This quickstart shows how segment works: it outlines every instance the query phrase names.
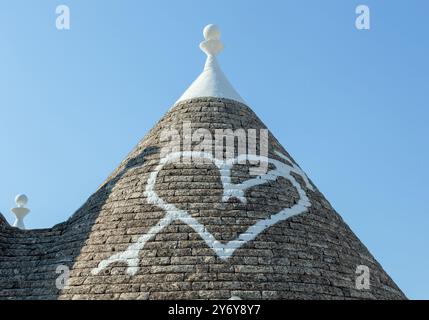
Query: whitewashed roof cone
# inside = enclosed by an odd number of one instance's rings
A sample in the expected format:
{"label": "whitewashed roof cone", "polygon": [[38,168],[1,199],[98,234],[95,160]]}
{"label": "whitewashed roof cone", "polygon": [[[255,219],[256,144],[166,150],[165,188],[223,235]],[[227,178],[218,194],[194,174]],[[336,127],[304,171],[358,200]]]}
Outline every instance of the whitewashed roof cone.
{"label": "whitewashed roof cone", "polygon": [[232,86],[221,69],[216,57],[219,53],[223,50],[224,46],[220,39],[221,34],[219,29],[215,24],[210,24],[204,28],[203,33],[205,40],[200,44],[200,48],[207,56],[207,58],[203,72],[200,75],[185,92],[176,103],[195,98],[210,97],[231,99],[242,103],[246,103],[243,99]]}
{"label": "whitewashed roof cone", "polygon": [[25,194],[21,194],[16,196],[15,201],[17,207],[11,209],[11,211],[15,214],[16,218],[15,222],[14,222],[13,226],[23,230],[25,230],[24,219],[30,211],[31,210],[25,207],[26,206],[28,202],[28,198]]}

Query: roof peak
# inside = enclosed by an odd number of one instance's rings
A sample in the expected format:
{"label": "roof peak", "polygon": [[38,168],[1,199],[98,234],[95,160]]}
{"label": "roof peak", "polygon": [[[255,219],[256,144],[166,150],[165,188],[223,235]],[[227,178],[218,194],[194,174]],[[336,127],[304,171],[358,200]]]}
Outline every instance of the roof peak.
{"label": "roof peak", "polygon": [[245,102],[232,86],[221,69],[216,57],[224,48],[224,46],[220,39],[221,33],[219,27],[213,24],[209,24],[204,28],[203,33],[205,40],[200,43],[200,48],[207,56],[207,58],[203,72],[200,75],[192,84],[179,99],[176,104],[185,100],[196,98],[208,97],[223,98],[234,100],[245,104]]}

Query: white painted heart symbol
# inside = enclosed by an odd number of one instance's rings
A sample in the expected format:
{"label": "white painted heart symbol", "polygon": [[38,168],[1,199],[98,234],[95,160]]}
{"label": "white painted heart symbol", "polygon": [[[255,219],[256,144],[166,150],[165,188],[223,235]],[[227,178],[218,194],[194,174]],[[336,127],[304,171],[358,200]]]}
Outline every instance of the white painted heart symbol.
{"label": "white painted heart symbol", "polygon": [[[293,216],[301,214],[307,211],[311,204],[306,192],[296,180],[291,173],[301,176],[307,188],[315,191],[304,172],[285,155],[279,152],[275,152],[278,156],[290,163],[290,165],[277,160],[261,156],[251,155],[242,155],[236,158],[227,160],[219,160],[207,153],[189,151],[172,153],[163,158],[148,179],[145,193],[148,203],[158,206],[166,212],[165,216],[145,234],[140,237],[137,242],[131,245],[124,251],[116,254],[107,259],[100,262],[98,266],[92,270],[92,274],[97,274],[111,264],[117,262],[127,263],[127,274],[134,275],[139,271],[139,252],[144,248],[145,244],[173,221],[179,220],[191,227],[221,259],[226,260],[231,257],[236,250],[253,239],[263,231],[277,223]],[[173,204],[167,202],[160,198],[155,190],[156,181],[158,174],[165,165],[175,160],[179,160],[183,157],[190,158],[203,158],[211,161],[218,169],[221,175],[221,181],[223,185],[223,202],[234,197],[246,204],[245,191],[249,188],[267,183],[271,181],[276,181],[279,177],[283,177],[291,182],[298,192],[300,199],[294,206],[282,210],[266,219],[261,220],[250,227],[236,239],[224,244],[215,239],[205,226],[200,223],[186,211],[179,209]],[[276,167],[265,174],[238,184],[232,184],[231,179],[231,170],[233,165],[243,161],[265,161]]]}

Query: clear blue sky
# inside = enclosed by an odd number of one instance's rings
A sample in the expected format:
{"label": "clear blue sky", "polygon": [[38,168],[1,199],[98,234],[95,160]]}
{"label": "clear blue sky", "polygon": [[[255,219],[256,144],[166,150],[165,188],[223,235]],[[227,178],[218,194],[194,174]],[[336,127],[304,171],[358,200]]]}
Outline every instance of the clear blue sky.
{"label": "clear blue sky", "polygon": [[[28,228],[48,227],[65,220],[85,201],[197,76],[201,72],[205,56],[197,47],[202,38],[201,30],[207,23],[217,23],[221,28],[226,49],[220,58],[223,69],[237,90],[298,162],[355,232],[410,298],[429,298],[429,148],[429,98],[429,2],[421,0],[407,1],[346,0],[244,1],[154,1],[101,1],[3,0],[0,4],[0,211],[13,223],[9,210],[17,193],[27,193],[32,211],[26,220]],[[55,27],[55,7],[64,3],[71,8],[71,31],[58,31]],[[371,10],[371,31],[359,31],[354,27],[357,4],[367,4]]]}

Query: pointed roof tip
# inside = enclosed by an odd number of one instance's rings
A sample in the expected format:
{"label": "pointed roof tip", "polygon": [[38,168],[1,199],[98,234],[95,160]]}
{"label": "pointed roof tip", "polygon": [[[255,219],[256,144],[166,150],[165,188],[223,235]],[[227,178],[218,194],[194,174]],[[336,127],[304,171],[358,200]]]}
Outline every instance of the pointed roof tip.
{"label": "pointed roof tip", "polygon": [[232,86],[218,64],[216,57],[224,48],[224,46],[220,39],[221,33],[219,27],[213,24],[209,24],[204,28],[203,33],[205,40],[200,43],[200,48],[207,56],[207,58],[203,72],[199,76],[176,102],[175,105],[183,101],[195,98],[211,97],[218,98],[224,98],[237,101],[246,104],[246,103],[243,99]]}

